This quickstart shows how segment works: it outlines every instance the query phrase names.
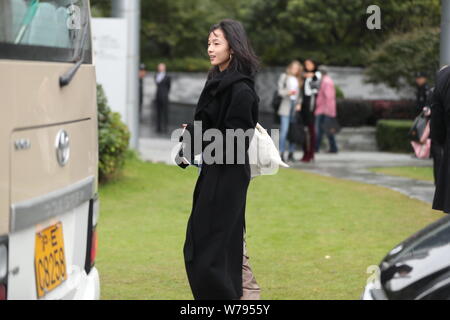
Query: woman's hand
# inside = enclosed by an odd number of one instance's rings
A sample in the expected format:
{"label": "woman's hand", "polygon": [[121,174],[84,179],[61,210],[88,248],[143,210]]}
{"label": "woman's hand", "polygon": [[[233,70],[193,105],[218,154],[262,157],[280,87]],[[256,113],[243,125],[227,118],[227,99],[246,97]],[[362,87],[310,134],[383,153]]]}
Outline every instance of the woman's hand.
{"label": "woman's hand", "polygon": [[302,105],[301,104],[297,104],[295,108],[296,111],[301,111],[302,107]]}

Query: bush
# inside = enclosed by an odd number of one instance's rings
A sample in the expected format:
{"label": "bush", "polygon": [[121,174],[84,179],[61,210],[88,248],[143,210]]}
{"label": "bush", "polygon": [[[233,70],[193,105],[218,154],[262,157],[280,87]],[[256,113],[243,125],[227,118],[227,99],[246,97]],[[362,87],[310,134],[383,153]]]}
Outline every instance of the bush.
{"label": "bush", "polygon": [[108,105],[104,91],[101,85],[97,85],[98,126],[99,144],[99,178],[100,182],[104,182],[116,176],[124,164],[127,154],[130,135],[128,128],[121,120],[120,114],[116,112],[112,112]]}
{"label": "bush", "polygon": [[369,124],[374,125],[381,119],[395,119],[412,120],[417,116],[415,102],[412,100],[402,100],[398,101],[386,100],[374,100],[371,102],[373,111],[372,117],[369,120]]}
{"label": "bush", "polygon": [[372,115],[372,109],[371,104],[367,101],[363,100],[343,99],[337,99],[337,119],[341,126],[346,127],[354,127],[367,125],[369,120]]}
{"label": "bush", "polygon": [[339,86],[335,85],[336,98],[338,99],[340,98],[344,98],[344,94],[342,90]]}
{"label": "bush", "polygon": [[409,139],[408,138],[408,133],[414,121],[408,120],[381,120],[377,122],[376,131],[376,137],[377,143],[379,150],[384,151],[396,152],[403,153],[409,153],[412,151]]}

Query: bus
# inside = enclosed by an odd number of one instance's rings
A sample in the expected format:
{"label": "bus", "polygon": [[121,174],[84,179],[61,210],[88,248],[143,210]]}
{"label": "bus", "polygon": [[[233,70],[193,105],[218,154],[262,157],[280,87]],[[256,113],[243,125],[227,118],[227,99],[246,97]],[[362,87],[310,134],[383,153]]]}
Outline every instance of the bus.
{"label": "bus", "polygon": [[100,298],[100,285],[99,274],[95,266],[97,246],[97,222],[99,217],[98,184],[98,142],[95,64],[93,60],[90,24],[89,0],[0,0],[0,7],[0,253],[0,300],[53,300],[57,299],[94,300]]}

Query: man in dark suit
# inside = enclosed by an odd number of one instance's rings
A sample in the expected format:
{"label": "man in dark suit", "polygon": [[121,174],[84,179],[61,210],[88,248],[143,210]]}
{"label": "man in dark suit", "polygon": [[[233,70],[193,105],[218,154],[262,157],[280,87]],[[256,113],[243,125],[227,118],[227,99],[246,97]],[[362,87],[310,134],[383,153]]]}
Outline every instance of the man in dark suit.
{"label": "man in dark suit", "polygon": [[418,72],[417,74],[416,72],[416,80],[415,78],[416,84],[416,115],[419,115],[422,111],[423,107],[425,106],[428,99],[430,89],[428,84],[426,75],[422,72]]}
{"label": "man in dark suit", "polygon": [[170,77],[166,73],[166,67],[164,63],[160,63],[158,66],[158,71],[155,77],[155,81],[157,86],[156,97],[156,101],[157,127],[157,133],[168,133],[168,115],[169,97],[169,93],[171,85],[171,81]]}

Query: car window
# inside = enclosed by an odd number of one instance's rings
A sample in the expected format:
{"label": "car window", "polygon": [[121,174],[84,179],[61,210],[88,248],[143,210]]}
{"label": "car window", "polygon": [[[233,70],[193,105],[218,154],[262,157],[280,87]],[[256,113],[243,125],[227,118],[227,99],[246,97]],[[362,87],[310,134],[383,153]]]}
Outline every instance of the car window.
{"label": "car window", "polygon": [[[26,59],[50,61],[72,61],[76,55],[76,51],[80,48],[83,30],[89,27],[89,13],[87,0],[54,0],[50,1],[34,0],[0,0],[0,58],[13,59]],[[90,38],[85,43],[83,49],[90,50]]]}

